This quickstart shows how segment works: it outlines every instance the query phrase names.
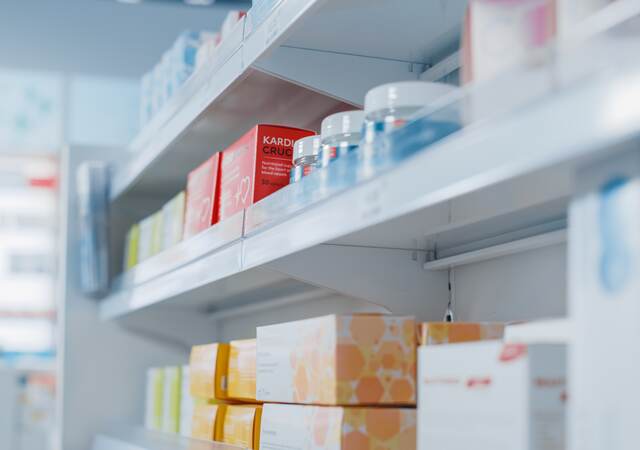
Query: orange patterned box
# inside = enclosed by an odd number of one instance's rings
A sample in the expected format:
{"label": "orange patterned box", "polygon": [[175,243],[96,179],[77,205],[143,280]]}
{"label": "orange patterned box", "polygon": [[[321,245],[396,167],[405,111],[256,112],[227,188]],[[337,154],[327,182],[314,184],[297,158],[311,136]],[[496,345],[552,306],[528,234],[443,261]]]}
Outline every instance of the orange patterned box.
{"label": "orange patterned box", "polygon": [[432,345],[452,343],[458,343],[476,341],[498,339],[502,339],[504,334],[505,324],[488,322],[483,323],[465,322],[426,322],[419,324],[419,329],[418,333],[420,345]]}
{"label": "orange patterned box", "polygon": [[261,450],[280,450],[285,448],[291,450],[416,450],[416,410],[407,408],[343,407],[336,407],[301,405],[265,404],[263,410],[261,433]]}
{"label": "orange patterned box", "polygon": [[414,405],[416,400],[415,385],[416,352],[415,323],[414,318],[387,315],[358,314],[354,315],[333,315],[257,328],[257,397],[258,401],[328,405]]}
{"label": "orange patterned box", "polygon": [[229,352],[229,345],[225,343],[218,343],[216,344],[198,345],[192,347],[190,358],[190,390],[193,397],[208,399],[227,399],[227,375]]}
{"label": "orange patterned box", "polygon": [[230,399],[253,402],[255,403],[256,399],[256,339],[241,340],[231,341],[229,345],[228,382],[228,396]]}
{"label": "orange patterned box", "polygon": [[222,421],[221,434],[217,436],[216,440],[248,449],[257,450],[260,448],[260,434],[262,406],[256,405],[224,405],[222,411]]}
{"label": "orange patterned box", "polygon": [[195,438],[213,441],[214,440],[218,440],[221,434],[222,424],[222,412],[225,405],[212,404],[204,402],[198,402],[194,407],[191,429],[191,436]]}

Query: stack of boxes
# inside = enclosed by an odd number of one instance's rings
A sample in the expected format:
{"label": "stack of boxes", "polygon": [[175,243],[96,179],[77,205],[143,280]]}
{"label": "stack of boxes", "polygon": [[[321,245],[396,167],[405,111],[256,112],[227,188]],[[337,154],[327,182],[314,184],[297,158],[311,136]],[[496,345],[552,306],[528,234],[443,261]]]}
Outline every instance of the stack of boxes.
{"label": "stack of boxes", "polygon": [[126,238],[124,267],[128,269],[158,253],[175,245],[182,240],[192,237],[221,221],[232,216],[290,183],[289,175],[292,164],[293,145],[298,139],[316,134],[312,131],[276,125],[256,125],[227,149],[212,156],[189,174],[187,181],[186,192],[180,192],[159,211],[131,227]]}
{"label": "stack of boxes", "polygon": [[371,314],[333,315],[257,328],[257,339],[193,346],[189,368],[150,369],[148,376],[147,427],[210,441],[220,441],[248,449],[275,450],[402,450],[444,448],[452,450],[475,448],[542,450],[561,449],[565,447],[566,352],[565,343],[537,342],[535,338],[508,342],[503,341],[505,326],[501,323],[456,323],[434,322],[416,324],[413,317]]}
{"label": "stack of boxes", "polygon": [[298,450],[330,449],[335,450],[384,448],[391,450],[415,450],[416,427],[415,352],[415,320],[410,317],[371,315],[357,315],[339,316],[334,315],[258,328],[257,399],[265,402],[262,419],[261,450],[288,448]]}
{"label": "stack of boxes", "polygon": [[191,391],[195,404],[191,434],[195,438],[220,441],[250,449],[258,449],[261,406],[255,403],[256,382],[255,378],[256,350],[255,340],[241,340],[228,343],[218,343],[193,347],[190,360]]}

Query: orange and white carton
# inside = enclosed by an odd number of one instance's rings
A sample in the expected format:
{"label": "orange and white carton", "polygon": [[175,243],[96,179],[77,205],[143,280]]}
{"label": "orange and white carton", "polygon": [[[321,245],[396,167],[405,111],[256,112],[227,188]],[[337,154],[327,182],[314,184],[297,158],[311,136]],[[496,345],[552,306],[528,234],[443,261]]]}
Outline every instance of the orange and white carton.
{"label": "orange and white carton", "polygon": [[194,438],[207,440],[211,441],[220,439],[221,431],[223,423],[223,413],[225,405],[208,403],[203,401],[197,401],[194,407],[193,417],[191,427],[191,436]]}
{"label": "orange and white carton", "polygon": [[261,433],[261,450],[352,450],[416,450],[416,410],[407,408],[343,407],[332,407],[322,406],[266,404],[263,410]]}
{"label": "orange and white carton", "polygon": [[416,328],[414,317],[369,314],[333,315],[257,328],[257,397],[258,401],[328,405],[414,405],[416,400],[415,387],[415,370]]}
{"label": "orange and white carton", "polygon": [[427,322],[419,324],[418,329],[419,345],[433,345],[468,342],[485,340],[502,339],[504,334],[505,327],[505,323],[492,323],[488,322],[484,323],[466,322]]}
{"label": "orange and white carton", "polygon": [[229,356],[229,345],[225,343],[213,343],[215,344],[199,345],[193,346],[191,351],[189,368],[190,378],[190,391],[192,396],[196,398],[207,399],[217,399],[222,400],[228,397],[227,393],[228,389],[227,376]]}
{"label": "orange and white carton", "polygon": [[256,450],[260,449],[260,430],[261,424],[262,406],[258,405],[222,405],[222,425],[220,433],[216,440],[248,449]]}
{"label": "orange and white carton", "polygon": [[453,450],[467,450],[475,448],[498,450],[556,450],[565,448],[566,378],[566,346],[562,344],[505,344],[499,341],[480,342],[445,345],[421,346],[418,352],[418,391],[418,450],[442,449]]}
{"label": "orange and white carton", "polygon": [[228,386],[228,397],[235,400],[246,401],[255,403],[256,399],[256,339],[241,340],[231,341],[229,345]]}

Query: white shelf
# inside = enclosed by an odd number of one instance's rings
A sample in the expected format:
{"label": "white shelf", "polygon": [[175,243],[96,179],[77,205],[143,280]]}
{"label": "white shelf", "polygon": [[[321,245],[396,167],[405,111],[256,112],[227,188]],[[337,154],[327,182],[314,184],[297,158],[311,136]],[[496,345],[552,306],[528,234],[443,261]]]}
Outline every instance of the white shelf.
{"label": "white shelf", "polygon": [[121,428],[110,432],[97,435],[92,446],[92,450],[242,450],[242,447],[216,442],[209,442],[201,440],[187,438],[180,436],[167,433],[163,433],[146,430],[142,428]]}
{"label": "white shelf", "polygon": [[[283,0],[263,23],[250,33],[241,26],[222,44],[219,59],[198,71],[143,130],[131,145],[131,160],[117,167],[112,181],[111,196],[115,200],[127,195],[151,195],[160,197],[176,192],[184,186],[187,173],[213,152],[222,150],[256,123],[280,123],[319,130],[320,121],[329,114],[361,104],[367,89],[384,82],[417,78],[424,68],[456,45],[466,0],[435,2],[412,0],[401,9],[386,1],[374,6],[362,0]],[[333,33],[324,32],[331,24]]]}
{"label": "white shelf", "polygon": [[[632,66],[615,74],[594,75],[562,87],[555,86],[526,106],[518,108],[517,114],[502,115],[467,128],[444,139],[393,168],[349,189],[288,215],[274,214],[265,218],[264,211],[279,210],[268,206],[282,204],[282,196],[294,196],[304,190],[304,184],[292,185],[255,205],[246,212],[244,237],[221,249],[202,249],[201,241],[195,239],[182,243],[184,255],[192,254],[187,248],[196,247],[204,256],[185,263],[180,267],[145,283],[122,288],[103,301],[101,311],[103,318],[122,317],[146,307],[168,304],[211,311],[258,301],[281,295],[291,295],[311,287],[304,271],[306,265],[295,263],[301,254],[325,243],[349,253],[364,248],[416,251],[431,259],[435,250],[440,259],[502,242],[563,229],[574,171],[583,164],[625,150],[622,144],[640,133],[640,102],[629,101],[629,94],[640,88],[640,71]],[[606,115],[603,121],[603,111],[622,111],[626,114]],[[256,213],[261,219],[256,226],[252,219]],[[558,74],[546,73],[551,78]]]}

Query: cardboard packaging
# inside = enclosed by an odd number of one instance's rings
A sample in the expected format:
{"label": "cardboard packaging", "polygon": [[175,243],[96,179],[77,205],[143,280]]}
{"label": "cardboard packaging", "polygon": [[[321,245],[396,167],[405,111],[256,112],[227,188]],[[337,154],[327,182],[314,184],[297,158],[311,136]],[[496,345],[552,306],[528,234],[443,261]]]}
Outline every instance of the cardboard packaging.
{"label": "cardboard packaging", "polygon": [[163,397],[163,412],[162,431],[169,433],[178,433],[180,422],[180,406],[181,382],[181,367],[166,367],[164,371],[165,373],[165,379]]}
{"label": "cardboard packaging", "polygon": [[260,434],[262,406],[256,405],[222,405],[223,415],[223,424],[221,434],[216,440],[244,448],[255,450],[260,449]]}
{"label": "cardboard packaging", "polygon": [[192,437],[192,425],[194,414],[194,409],[195,405],[190,390],[190,375],[189,366],[184,365],[181,369],[181,383],[180,406],[180,418],[179,431],[182,436],[188,437]]}
{"label": "cardboard packaging", "polygon": [[634,450],[638,448],[638,419],[640,415],[640,391],[637,384],[640,379],[640,360],[636,346],[640,339],[640,202],[640,157],[636,143],[631,150],[588,167],[576,174],[577,192],[570,207],[569,222],[569,315],[574,327],[575,339],[572,343],[570,366],[571,419],[569,437],[569,450],[590,450],[599,449]]}
{"label": "cardboard packaging", "polygon": [[450,450],[467,450],[473,448],[490,448],[494,450],[556,450],[565,448],[566,358],[566,346],[562,344],[504,344],[498,340],[471,343],[427,346],[420,347],[418,353],[419,394],[418,403],[418,450],[428,450],[443,448]]}
{"label": "cardboard packaging", "polygon": [[193,397],[205,399],[217,399],[222,400],[228,398],[227,389],[228,391],[227,377],[229,354],[229,345],[225,343],[215,343],[213,344],[193,346],[191,351],[190,360],[190,371],[191,393]]}
{"label": "cardboard packaging", "polygon": [[285,448],[289,450],[416,450],[416,410],[399,408],[351,407],[332,407],[322,406],[265,404],[263,410],[260,450],[279,450]]}
{"label": "cardboard packaging", "polygon": [[161,249],[160,238],[161,234],[162,220],[161,212],[157,212],[144,219],[139,223],[138,252],[138,263],[142,262],[158,253]]}
{"label": "cardboard packaging", "polygon": [[199,439],[210,440],[208,441],[220,440],[223,416],[223,412],[225,405],[213,404],[206,402],[198,401],[194,407],[193,420],[191,428],[191,437]]}
{"label": "cardboard packaging", "polygon": [[216,153],[197,168],[190,172],[187,181],[183,238],[186,239],[195,235],[208,228],[217,222],[217,213],[216,192],[218,180],[220,154]]}
{"label": "cardboard packaging", "polygon": [[228,383],[228,396],[230,399],[253,402],[256,401],[256,339],[248,339],[242,340],[230,341],[229,346]]}
{"label": "cardboard packaging", "polygon": [[164,408],[163,406],[165,377],[164,368],[151,368],[147,370],[145,417],[145,428],[160,431],[163,429]]}
{"label": "cardboard packaging", "polygon": [[272,125],[257,125],[224,151],[222,156],[220,176],[220,206],[219,215],[220,221],[237,213],[288,184],[292,162],[293,145],[296,140],[315,134],[311,131],[288,127]]}
{"label": "cardboard packaging", "polygon": [[127,270],[131,269],[137,265],[138,261],[138,247],[139,243],[140,231],[139,224],[134,224],[129,230],[126,237],[125,253],[124,258],[124,269]]}
{"label": "cardboard packaging", "polygon": [[489,79],[525,61],[532,56],[535,51],[545,47],[556,34],[556,0],[521,0],[507,1],[485,0],[474,0],[469,3],[464,23],[462,47],[462,77],[464,83]]}
{"label": "cardboard packaging", "polygon": [[257,328],[257,397],[258,401],[330,405],[415,405],[415,369],[416,327],[413,317],[358,314],[354,315],[332,315],[305,320],[261,327]]}
{"label": "cardboard packaging", "polygon": [[484,340],[501,339],[504,333],[505,323],[484,323],[462,322],[426,322],[418,324],[418,337],[420,345],[432,345],[467,342]]}
{"label": "cardboard packaging", "polygon": [[185,202],[185,193],[183,190],[163,206],[162,211],[162,228],[161,245],[162,251],[172,247],[182,241],[183,233]]}

